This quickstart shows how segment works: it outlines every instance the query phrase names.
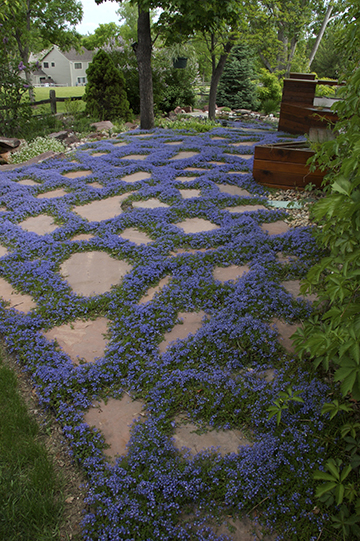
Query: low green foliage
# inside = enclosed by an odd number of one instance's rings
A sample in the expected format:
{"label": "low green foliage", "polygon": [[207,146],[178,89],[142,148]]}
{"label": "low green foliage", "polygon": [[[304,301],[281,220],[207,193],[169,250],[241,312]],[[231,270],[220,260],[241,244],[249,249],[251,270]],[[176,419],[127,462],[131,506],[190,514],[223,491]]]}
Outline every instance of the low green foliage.
{"label": "low green foliage", "polygon": [[315,367],[324,371],[333,386],[336,397],[333,402],[324,406],[323,413],[333,419],[336,438],[336,446],[329,445],[327,451],[330,455],[326,465],[327,472],[318,471],[314,479],[327,482],[317,487],[317,495],[321,502],[332,509],[333,526],[340,530],[343,539],[360,538],[360,483],[359,476],[360,454],[360,421],[358,403],[360,399],[360,177],[360,119],[359,106],[360,72],[359,63],[360,37],[356,23],[360,14],[360,2],[358,0],[349,6],[345,18],[345,28],[340,46],[346,49],[353,63],[346,76],[346,85],[338,92],[344,100],[336,106],[340,121],[336,126],[336,138],[323,144],[314,159],[324,168],[328,170],[326,196],[314,205],[313,215],[319,225],[317,239],[327,252],[325,257],[311,269],[302,288],[302,293],[315,287],[320,290],[319,301],[313,315],[296,334],[297,350],[302,358],[312,357]]}
{"label": "low green foliage", "polygon": [[155,123],[157,127],[168,129],[180,130],[193,131],[199,133],[204,133],[212,130],[213,128],[218,126],[218,122],[209,120],[206,118],[182,117],[178,114],[179,118],[177,120],[173,121],[166,118],[158,118]]}
{"label": "low green foliage", "polygon": [[275,73],[271,73],[267,70],[261,67],[259,74],[257,84],[257,93],[260,104],[261,110],[266,114],[272,113],[276,112],[279,108],[282,96],[282,87],[280,81]]}
{"label": "low green foliage", "polygon": [[59,527],[63,506],[63,497],[60,491],[60,482],[56,475],[52,464],[48,459],[45,447],[37,441],[39,429],[35,421],[28,415],[26,406],[16,389],[17,385],[16,376],[10,369],[3,365],[0,358],[0,515],[0,538],[7,541],[47,541],[51,539],[59,539]]}
{"label": "low green foliage", "polygon": [[53,138],[43,137],[38,137],[29,143],[24,143],[18,152],[12,154],[12,163],[21,163],[31,159],[45,152],[51,151],[58,152],[64,152],[64,145],[59,141]]}
{"label": "low green foliage", "polygon": [[278,398],[273,403],[267,410],[269,414],[268,419],[270,419],[276,415],[277,425],[279,425],[281,421],[281,417],[282,413],[285,409],[291,409],[291,402],[304,403],[303,399],[299,396],[302,391],[294,391],[290,385],[286,390],[279,392]]}

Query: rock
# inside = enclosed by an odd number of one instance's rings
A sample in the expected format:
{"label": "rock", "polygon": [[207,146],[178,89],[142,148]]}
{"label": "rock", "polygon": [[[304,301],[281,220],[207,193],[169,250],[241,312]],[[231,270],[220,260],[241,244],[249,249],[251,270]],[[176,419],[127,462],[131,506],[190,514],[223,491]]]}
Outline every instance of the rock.
{"label": "rock", "polygon": [[54,132],[48,135],[49,138],[53,138],[58,140],[61,141],[65,140],[68,136],[69,132],[65,130],[57,132]]}
{"label": "rock", "polygon": [[168,116],[169,119],[175,121],[177,119],[177,115],[173,112],[171,111]]}
{"label": "rock", "polygon": [[190,106],[185,106],[181,109],[183,109],[185,113],[191,113],[192,111],[192,107]]}
{"label": "rock", "polygon": [[74,134],[67,137],[67,138],[63,140],[63,143],[68,146],[74,143],[79,142],[79,138],[75,135]]}
{"label": "rock", "polygon": [[208,112],[209,108],[208,106],[204,106],[202,110],[204,112]]}
{"label": "rock", "polygon": [[184,112],[184,110],[180,107],[179,106],[175,108],[174,111],[175,114],[180,114]]}
{"label": "rock", "polygon": [[10,151],[5,152],[1,153],[0,154],[0,165],[2,165],[10,163]]}
{"label": "rock", "polygon": [[131,122],[127,122],[126,121],[125,126],[128,130],[133,130],[137,128],[139,126],[135,123]]}
{"label": "rock", "polygon": [[14,138],[0,137],[0,154],[16,149],[20,144],[20,140],[16,138]]}
{"label": "rock", "polygon": [[111,121],[99,121],[101,122],[96,122],[91,124],[91,127],[93,127],[98,131],[106,130],[109,131],[114,128],[114,126]]}

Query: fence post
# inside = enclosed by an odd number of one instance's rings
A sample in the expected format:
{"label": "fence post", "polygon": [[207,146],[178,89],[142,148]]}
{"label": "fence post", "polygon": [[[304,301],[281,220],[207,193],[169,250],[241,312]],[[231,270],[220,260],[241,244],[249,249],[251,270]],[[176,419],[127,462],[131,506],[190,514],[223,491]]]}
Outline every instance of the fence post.
{"label": "fence post", "polygon": [[57,110],[56,103],[56,93],[54,89],[51,89],[49,92],[50,103],[51,111],[52,114],[56,114]]}

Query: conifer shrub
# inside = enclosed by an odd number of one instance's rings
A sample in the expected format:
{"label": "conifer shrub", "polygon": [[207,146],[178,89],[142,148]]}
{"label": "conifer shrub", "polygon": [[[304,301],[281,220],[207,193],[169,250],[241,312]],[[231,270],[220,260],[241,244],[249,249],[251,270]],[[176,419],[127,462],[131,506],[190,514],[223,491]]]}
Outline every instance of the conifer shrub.
{"label": "conifer shrub", "polygon": [[234,109],[238,109],[242,108],[256,110],[259,104],[257,94],[256,85],[253,80],[254,76],[254,69],[251,51],[247,45],[241,44],[237,44],[233,48],[229,57],[225,65],[224,70],[219,83],[216,101],[217,105],[222,107],[225,106]]}
{"label": "conifer shrub", "polygon": [[85,113],[99,120],[109,120],[122,119],[126,121],[131,120],[132,114],[127,97],[124,78],[121,72],[115,65],[110,56],[104,50],[99,50],[94,57],[89,67],[86,72],[88,81],[83,98],[86,103]]}

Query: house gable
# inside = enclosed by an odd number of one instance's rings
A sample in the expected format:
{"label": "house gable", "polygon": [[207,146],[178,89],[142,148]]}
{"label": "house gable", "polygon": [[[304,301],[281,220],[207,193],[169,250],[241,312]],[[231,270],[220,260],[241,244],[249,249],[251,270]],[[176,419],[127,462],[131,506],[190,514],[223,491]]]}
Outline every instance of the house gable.
{"label": "house gable", "polygon": [[56,45],[41,59],[41,67],[48,77],[51,77],[56,85],[73,86],[86,83],[86,71],[92,59],[94,53],[85,49],[82,55],[73,50],[66,52],[61,51]]}

